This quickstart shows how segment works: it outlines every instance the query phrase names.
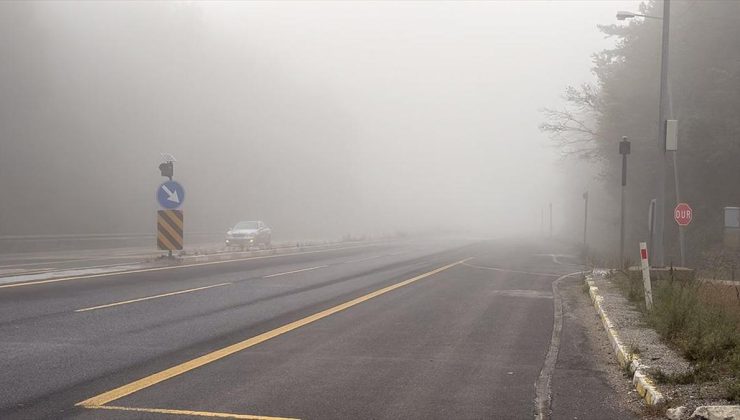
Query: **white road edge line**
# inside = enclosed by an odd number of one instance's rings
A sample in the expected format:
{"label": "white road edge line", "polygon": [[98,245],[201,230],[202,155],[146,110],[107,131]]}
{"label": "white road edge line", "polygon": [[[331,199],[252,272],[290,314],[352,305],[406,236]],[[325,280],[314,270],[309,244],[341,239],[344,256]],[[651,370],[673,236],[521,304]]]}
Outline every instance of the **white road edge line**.
{"label": "white road edge line", "polygon": [[207,286],[196,288],[173,292],[152,296],[135,299],[124,301],[101,305],[79,309],[78,309],[73,312],[83,312],[106,308],[117,306],[149,300],[159,298],[177,295],[187,293],[208,289],[218,287],[225,286],[233,283],[229,282],[227,283],[223,283]]}
{"label": "white road edge line", "polygon": [[302,269],[291,271],[278,273],[264,276],[263,278],[269,278],[286,275],[297,273],[314,270],[329,267],[328,265],[321,265],[323,266],[319,266]]}
{"label": "white road edge line", "polygon": [[179,269],[193,267],[206,266],[231,263],[236,262],[244,262],[253,260],[266,259],[291,256],[339,251],[375,246],[372,244],[347,247],[336,247],[324,249],[298,252],[281,254],[275,254],[242,258],[188,264],[140,269],[121,271],[115,271],[103,273],[55,278],[43,280],[37,280],[22,282],[4,284],[0,284],[0,289],[29,286],[67,281],[106,277],[110,277],[149,272]]}

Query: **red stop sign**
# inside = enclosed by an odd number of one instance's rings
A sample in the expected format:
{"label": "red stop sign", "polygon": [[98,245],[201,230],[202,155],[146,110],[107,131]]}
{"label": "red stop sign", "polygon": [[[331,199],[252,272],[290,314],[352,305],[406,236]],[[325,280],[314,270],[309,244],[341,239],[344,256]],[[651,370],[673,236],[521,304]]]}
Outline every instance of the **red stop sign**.
{"label": "red stop sign", "polygon": [[679,226],[686,226],[690,224],[692,220],[693,212],[692,208],[688,204],[684,203],[679,203],[674,210],[674,219]]}

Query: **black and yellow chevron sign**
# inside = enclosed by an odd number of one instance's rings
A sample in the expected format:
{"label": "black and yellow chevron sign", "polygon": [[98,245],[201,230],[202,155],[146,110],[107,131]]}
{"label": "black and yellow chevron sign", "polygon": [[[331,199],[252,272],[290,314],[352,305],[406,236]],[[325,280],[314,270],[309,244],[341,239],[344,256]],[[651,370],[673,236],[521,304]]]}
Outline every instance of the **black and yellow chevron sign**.
{"label": "black and yellow chevron sign", "polygon": [[157,225],[157,244],[159,249],[172,251],[183,249],[183,212],[180,210],[158,210]]}

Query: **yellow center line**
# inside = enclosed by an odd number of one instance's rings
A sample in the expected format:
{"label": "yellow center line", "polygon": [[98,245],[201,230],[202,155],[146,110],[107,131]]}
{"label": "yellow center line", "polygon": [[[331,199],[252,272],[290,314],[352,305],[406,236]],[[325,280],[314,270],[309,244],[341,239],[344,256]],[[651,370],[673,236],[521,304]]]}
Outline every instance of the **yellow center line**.
{"label": "yellow center line", "polygon": [[199,263],[185,264],[174,266],[161,267],[123,271],[106,273],[83,275],[27,282],[6,284],[0,285],[0,289],[35,285],[94,278],[120,276],[122,275],[178,269],[201,266],[205,266],[255,260],[301,255],[339,251],[374,246],[375,244],[364,245],[349,247],[342,247],[320,250],[309,251],[261,256]]}
{"label": "yellow center line", "polygon": [[468,261],[470,257],[466,259],[450,264],[370,293],[333,307],[245,340],[169,368],[77,403],[76,405],[85,407],[96,406],[101,406],[164,381],[261,343],[349,308],[389,292],[438,273]]}
{"label": "yellow center line", "polygon": [[190,289],[173,292],[157,295],[145,297],[113,303],[90,307],[75,310],[74,312],[83,312],[106,308],[122,305],[138,302],[154,299],[171,296],[203,290],[216,287],[225,286],[233,283],[228,282],[212,285]]}
{"label": "yellow center line", "polygon": [[196,416],[202,417],[223,418],[243,419],[254,420],[299,420],[299,419],[280,417],[272,417],[255,415],[235,414],[231,413],[209,412],[187,410],[165,409],[128,407],[116,406],[90,406],[85,408],[127,411],[173,415]]}
{"label": "yellow center line", "polygon": [[269,278],[274,277],[291,274],[297,273],[314,270],[329,267],[328,265],[321,265],[323,266],[319,266],[302,269],[291,271],[273,274],[264,276],[263,278]]}

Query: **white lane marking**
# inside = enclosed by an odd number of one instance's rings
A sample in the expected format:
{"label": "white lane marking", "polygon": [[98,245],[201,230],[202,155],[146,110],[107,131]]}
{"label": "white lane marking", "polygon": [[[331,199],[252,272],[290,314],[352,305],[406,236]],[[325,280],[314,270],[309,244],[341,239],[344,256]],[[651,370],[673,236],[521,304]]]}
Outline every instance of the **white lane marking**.
{"label": "white lane marking", "polygon": [[51,264],[59,264],[74,263],[107,260],[130,259],[137,259],[141,257],[156,257],[162,254],[159,252],[153,252],[150,253],[118,255],[80,258],[70,258],[64,257],[52,258],[52,261],[42,261],[26,263],[17,263],[0,266],[0,268],[10,268],[30,266],[41,266]]}
{"label": "white lane marking", "polygon": [[565,263],[559,260],[559,258],[564,258],[575,259],[579,258],[573,255],[561,254],[533,254],[536,256],[547,256],[551,258],[554,264],[555,263],[561,265],[579,266],[584,264],[581,264]]}
{"label": "white lane marking", "polygon": [[278,273],[264,276],[263,278],[269,278],[286,275],[297,273],[314,270],[329,267],[328,265],[321,265],[323,266],[319,266],[302,269],[291,271]]}
{"label": "white lane marking", "polygon": [[349,247],[341,247],[318,250],[260,256],[233,259],[199,263],[184,264],[172,266],[109,272],[105,273],[74,276],[33,281],[4,284],[0,284],[0,289],[35,285],[75,280],[105,277],[110,277],[147,272],[153,272],[167,270],[173,270],[192,267],[205,266],[238,262],[244,262],[253,260],[266,259],[320,253],[333,252],[375,246],[375,244],[362,245]]}
{"label": "white lane marking", "polygon": [[157,295],[140,298],[118,302],[107,304],[84,308],[75,310],[74,312],[83,312],[106,308],[139,302],[154,299],[171,296],[203,290],[218,287],[224,286],[233,284],[229,282],[227,283],[223,283],[207,286],[196,288],[173,292]]}
{"label": "white lane marking", "polygon": [[349,260],[344,262],[345,264],[362,262],[370,260],[379,258],[385,256],[383,255],[377,255],[373,256],[360,259],[353,260]]}
{"label": "white lane marking", "polygon": [[530,298],[537,298],[552,299],[553,297],[552,293],[548,291],[528,290],[497,290],[490,293],[493,295],[497,295],[513,297]]}
{"label": "white lane marking", "polygon": [[0,276],[17,275],[24,275],[41,274],[46,273],[57,269],[53,268],[37,269],[0,269]]}
{"label": "white lane marking", "polygon": [[480,266],[472,264],[467,263],[463,263],[462,265],[474,268],[495,271],[506,272],[526,274],[544,276],[556,277],[560,277],[560,274],[548,273],[534,272],[517,270],[492,267]]}

